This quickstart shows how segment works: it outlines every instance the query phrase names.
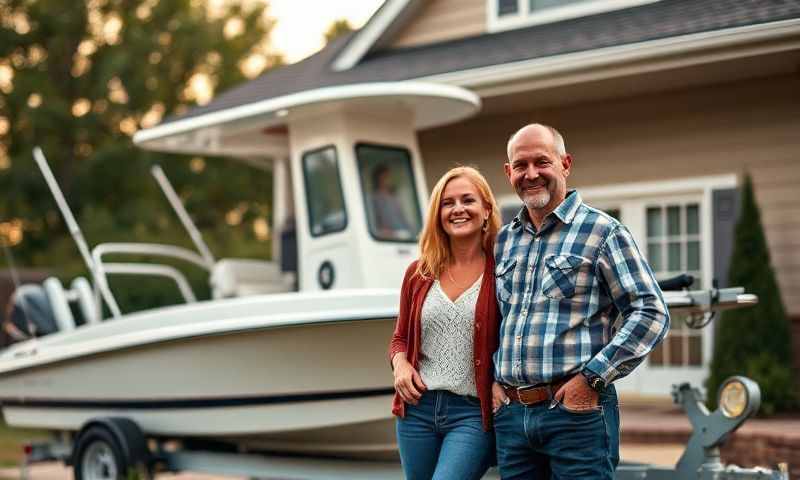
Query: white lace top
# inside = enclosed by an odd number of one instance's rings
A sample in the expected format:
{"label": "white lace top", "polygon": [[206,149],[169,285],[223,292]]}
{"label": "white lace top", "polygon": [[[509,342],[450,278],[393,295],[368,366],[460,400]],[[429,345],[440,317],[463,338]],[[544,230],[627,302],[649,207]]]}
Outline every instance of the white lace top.
{"label": "white lace top", "polygon": [[421,344],[419,362],[419,372],[428,390],[445,390],[461,395],[477,396],[474,369],[474,323],[475,309],[482,279],[482,276],[453,302],[447,296],[438,280],[434,281],[427,295],[421,311]]}

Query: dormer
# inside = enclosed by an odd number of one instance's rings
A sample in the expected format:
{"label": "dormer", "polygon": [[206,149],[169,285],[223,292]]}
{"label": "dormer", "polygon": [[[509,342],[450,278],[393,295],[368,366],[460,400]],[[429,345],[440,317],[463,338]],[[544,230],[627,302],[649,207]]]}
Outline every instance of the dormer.
{"label": "dormer", "polygon": [[487,32],[494,32],[543,24],[627,8],[659,1],[660,0],[485,0],[487,25]]}

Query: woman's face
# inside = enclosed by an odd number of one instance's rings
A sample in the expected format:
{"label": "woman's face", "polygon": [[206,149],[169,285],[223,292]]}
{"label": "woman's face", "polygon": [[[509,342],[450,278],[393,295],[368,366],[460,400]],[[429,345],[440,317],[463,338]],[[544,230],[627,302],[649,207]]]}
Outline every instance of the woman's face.
{"label": "woman's face", "polygon": [[484,222],[489,217],[489,212],[484,203],[477,188],[471,181],[464,177],[456,177],[448,182],[443,191],[440,207],[440,221],[443,229],[450,238],[466,238],[481,235]]}

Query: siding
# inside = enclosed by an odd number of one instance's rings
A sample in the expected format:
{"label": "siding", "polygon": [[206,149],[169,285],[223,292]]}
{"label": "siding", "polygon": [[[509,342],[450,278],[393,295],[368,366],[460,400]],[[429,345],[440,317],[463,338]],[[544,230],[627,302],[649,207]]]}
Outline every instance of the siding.
{"label": "siding", "polygon": [[800,77],[793,75],[602,102],[478,117],[457,125],[420,132],[420,143],[430,186],[448,168],[457,163],[477,165],[484,173],[498,196],[513,194],[502,171],[507,138],[519,127],[534,120],[555,125],[566,137],[567,149],[575,156],[569,184],[576,187],[709,175],[751,172],[773,262],[787,311],[795,317],[800,316],[800,96]]}
{"label": "siding", "polygon": [[390,43],[389,47],[407,47],[478,35],[486,32],[486,0],[431,0],[423,6],[412,21],[397,33],[396,37]]}

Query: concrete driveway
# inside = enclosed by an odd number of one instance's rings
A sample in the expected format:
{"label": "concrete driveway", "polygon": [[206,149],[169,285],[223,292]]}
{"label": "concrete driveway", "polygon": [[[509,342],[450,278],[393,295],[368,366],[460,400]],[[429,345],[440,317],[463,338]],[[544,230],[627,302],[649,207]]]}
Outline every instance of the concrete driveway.
{"label": "concrete driveway", "polygon": [[[685,446],[672,444],[662,445],[651,445],[623,444],[621,448],[621,456],[624,461],[654,463],[660,465],[675,465]],[[27,478],[29,480],[73,480],[72,470],[59,463],[47,463],[34,466],[29,468]],[[156,478],[160,480],[224,480],[243,479],[243,477],[225,477],[192,473],[183,473],[181,474],[159,474]],[[0,469],[0,480],[19,480],[23,478],[20,469],[14,468]]]}

